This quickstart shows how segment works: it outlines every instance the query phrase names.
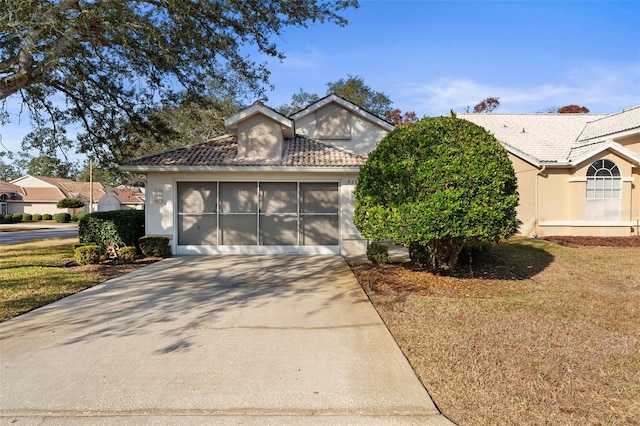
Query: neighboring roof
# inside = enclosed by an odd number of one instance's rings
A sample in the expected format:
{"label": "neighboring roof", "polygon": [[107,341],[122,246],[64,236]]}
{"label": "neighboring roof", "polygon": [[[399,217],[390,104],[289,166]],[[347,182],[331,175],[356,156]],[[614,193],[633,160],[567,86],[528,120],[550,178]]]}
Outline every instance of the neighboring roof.
{"label": "neighboring roof", "polygon": [[145,195],[137,188],[123,188],[119,187],[117,188],[113,188],[115,191],[122,204],[145,204]]}
{"label": "neighboring roof", "polygon": [[584,141],[602,137],[634,129],[640,129],[640,105],[614,114],[608,115],[602,118],[593,121],[587,124],[578,139],[578,141]]}
{"label": "neighboring roof", "polygon": [[389,131],[393,130],[394,126],[376,115],[341,97],[335,94],[330,94],[299,111],[290,116],[290,119],[297,120],[316,111],[321,108],[331,103],[336,103],[356,114],[360,115],[372,122]]}
{"label": "neighboring roof", "polygon": [[27,187],[29,188],[22,187],[20,191],[22,195],[22,201],[26,202],[41,201],[52,202],[56,202],[64,198],[66,198],[66,194],[56,187]]}
{"label": "neighboring roof", "polygon": [[0,180],[0,193],[16,193],[20,192],[20,187],[18,186],[5,181]]}
{"label": "neighboring roof", "polygon": [[606,150],[613,151],[635,164],[640,163],[640,155],[615,142],[615,138],[640,132],[640,106],[617,113],[608,115],[602,114],[461,114],[457,116],[481,126],[491,132],[505,147],[509,152],[538,166],[542,164],[551,165],[575,165]]}
{"label": "neighboring roof", "polygon": [[298,167],[355,167],[364,165],[366,158],[350,151],[327,145],[299,135],[292,139],[285,139],[283,146],[283,151],[281,159],[257,159],[237,157],[237,138],[231,135],[227,135],[204,142],[132,159],[124,164],[124,169],[133,169],[151,167],[214,167],[247,166]]}
{"label": "neighboring roof", "polygon": [[576,141],[588,122],[606,116],[604,115],[574,114],[489,114],[459,114],[458,117],[470,121],[483,127],[492,133],[507,149],[513,148],[541,162],[567,162],[572,148],[576,145]]}

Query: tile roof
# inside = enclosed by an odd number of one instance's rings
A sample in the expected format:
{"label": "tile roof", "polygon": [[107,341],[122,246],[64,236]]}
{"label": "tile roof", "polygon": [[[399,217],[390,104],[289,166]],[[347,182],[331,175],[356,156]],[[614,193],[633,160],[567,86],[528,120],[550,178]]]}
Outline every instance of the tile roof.
{"label": "tile roof", "polygon": [[543,162],[559,162],[568,161],[572,148],[585,143],[577,143],[578,138],[588,123],[607,116],[602,114],[497,114],[459,114],[458,117],[470,121],[483,127],[495,135],[495,137],[505,145],[513,148]]}
{"label": "tile roof", "polygon": [[640,105],[617,113],[606,116],[597,120],[592,121],[586,125],[582,133],[578,138],[579,141],[583,141],[601,137],[629,130],[640,128]]}
{"label": "tile roof", "polygon": [[20,192],[20,187],[18,186],[5,181],[0,180],[0,193],[15,193]]}
{"label": "tile roof", "polygon": [[21,187],[22,199],[24,201],[43,201],[56,202],[66,197],[63,191],[56,187]]}
{"label": "tile roof", "polygon": [[117,194],[118,197],[123,204],[144,204],[145,199],[145,195],[137,188],[113,188]]}
{"label": "tile roof", "polygon": [[292,139],[284,139],[282,157],[278,159],[260,159],[237,157],[237,140],[235,136],[227,135],[204,142],[136,158],[126,162],[124,166],[167,167],[200,167],[223,166],[264,166],[287,167],[351,167],[364,165],[367,157],[346,150],[324,144],[302,136],[297,135]]}

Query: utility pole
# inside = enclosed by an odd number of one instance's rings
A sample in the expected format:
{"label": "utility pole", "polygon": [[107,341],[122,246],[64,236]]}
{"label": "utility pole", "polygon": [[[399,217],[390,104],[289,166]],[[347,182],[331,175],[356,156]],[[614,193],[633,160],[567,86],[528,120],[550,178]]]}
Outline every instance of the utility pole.
{"label": "utility pole", "polygon": [[89,158],[90,176],[90,180],[89,207],[89,213],[93,213],[93,179],[92,164],[92,160],[93,159]]}

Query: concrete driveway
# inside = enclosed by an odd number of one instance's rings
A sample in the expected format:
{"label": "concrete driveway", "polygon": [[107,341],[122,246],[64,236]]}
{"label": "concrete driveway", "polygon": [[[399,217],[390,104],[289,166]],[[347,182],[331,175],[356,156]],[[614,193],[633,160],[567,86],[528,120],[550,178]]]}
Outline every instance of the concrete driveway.
{"label": "concrete driveway", "polygon": [[398,424],[443,425],[452,424],[439,413],[342,258],[335,256],[201,256],[171,258],[0,324],[0,422],[26,424]]}

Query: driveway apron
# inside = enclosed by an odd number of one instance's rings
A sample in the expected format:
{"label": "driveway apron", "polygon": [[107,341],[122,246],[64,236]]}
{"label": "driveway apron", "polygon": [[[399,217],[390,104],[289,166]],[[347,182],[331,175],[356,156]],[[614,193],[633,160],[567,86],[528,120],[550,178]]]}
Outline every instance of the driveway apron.
{"label": "driveway apron", "polygon": [[23,424],[427,424],[452,424],[441,416],[343,259],[337,256],[192,256],[167,259],[0,324],[0,422]]}

